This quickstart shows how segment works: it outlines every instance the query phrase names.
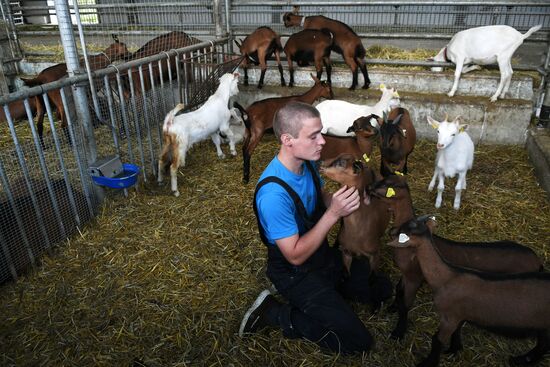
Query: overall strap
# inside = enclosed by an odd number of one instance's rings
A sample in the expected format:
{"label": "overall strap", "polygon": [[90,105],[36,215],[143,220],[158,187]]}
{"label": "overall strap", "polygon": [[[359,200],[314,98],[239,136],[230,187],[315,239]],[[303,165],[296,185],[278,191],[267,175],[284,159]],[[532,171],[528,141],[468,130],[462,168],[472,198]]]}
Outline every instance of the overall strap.
{"label": "overall strap", "polygon": [[275,176],[268,176],[258,183],[254,194],[253,205],[254,212],[256,217],[261,239],[264,244],[269,244],[265,236],[263,228],[260,222],[256,201],[257,193],[259,192],[260,188],[269,183],[276,183],[283,187],[291,197],[294,202],[295,206],[300,218],[304,221],[305,226],[307,229],[312,228],[314,224],[309,217],[305,208],[302,201],[298,195],[286,182],[279,178]]}

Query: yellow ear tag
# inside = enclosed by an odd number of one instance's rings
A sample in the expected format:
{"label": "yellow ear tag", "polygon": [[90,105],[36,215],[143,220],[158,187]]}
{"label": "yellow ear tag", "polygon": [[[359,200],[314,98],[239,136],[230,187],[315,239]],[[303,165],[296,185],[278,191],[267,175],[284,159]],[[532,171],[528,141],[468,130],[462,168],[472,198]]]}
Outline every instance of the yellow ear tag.
{"label": "yellow ear tag", "polygon": [[466,130],[462,127],[459,128],[459,133],[461,133],[465,131]]}
{"label": "yellow ear tag", "polygon": [[403,173],[399,171],[395,171],[395,174],[400,176],[404,176],[404,174]]}
{"label": "yellow ear tag", "polygon": [[387,198],[391,198],[391,197],[395,196],[395,192],[393,188],[392,189],[391,187],[387,189],[386,196]]}
{"label": "yellow ear tag", "polygon": [[386,88],[385,84],[380,84],[379,89],[381,90],[386,89]]}
{"label": "yellow ear tag", "polygon": [[400,97],[397,91],[396,90],[393,94],[393,97],[397,98],[401,98]]}
{"label": "yellow ear tag", "polygon": [[370,159],[366,153],[362,156],[364,160],[364,161],[368,163],[370,160]]}

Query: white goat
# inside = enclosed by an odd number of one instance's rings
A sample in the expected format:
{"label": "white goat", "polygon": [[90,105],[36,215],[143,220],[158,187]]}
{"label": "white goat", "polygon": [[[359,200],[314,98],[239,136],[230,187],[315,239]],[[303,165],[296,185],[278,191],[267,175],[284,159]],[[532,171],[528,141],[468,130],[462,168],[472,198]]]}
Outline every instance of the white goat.
{"label": "white goat", "polygon": [[221,158],[225,157],[220,147],[221,139],[219,132],[223,133],[229,140],[231,155],[236,156],[235,144],[233,134],[229,126],[229,121],[231,117],[231,112],[228,107],[229,98],[238,93],[238,74],[226,73],[219,79],[220,83],[215,93],[197,110],[176,116],[174,115],[184,107],[179,103],[174,109],[169,112],[165,118],[163,126],[163,146],[158,165],[158,182],[161,183],[163,179],[163,170],[170,164],[171,189],[175,197],[180,196],[177,187],[177,171],[180,166],[185,166],[186,153],[194,143],[205,140],[209,135],[216,146],[218,156]]}
{"label": "white goat", "polygon": [[[453,97],[458,87],[459,79],[462,73],[466,73],[473,70],[480,69],[480,65],[486,65],[498,63],[500,72],[500,82],[495,94],[490,98],[491,102],[495,102],[499,96],[503,99],[509,88],[513,72],[511,64],[511,59],[515,51],[523,42],[529,36],[540,29],[543,25],[538,25],[531,28],[523,35],[512,27],[504,25],[494,25],[492,26],[485,26],[468,29],[455,34],[447,45],[435,57],[428,59],[433,61],[448,62],[453,62],[456,66],[454,77],[454,83],[448,95],[449,97]],[[432,71],[441,71],[442,67],[432,68]]]}
{"label": "white goat", "polygon": [[387,88],[384,84],[380,84],[380,88],[382,95],[379,101],[373,106],[353,104],[342,100],[326,100],[314,106],[319,110],[323,126],[322,133],[340,136],[355,136],[353,132],[347,132],[348,128],[353,125],[353,123],[357,118],[374,114],[382,117],[383,112],[387,112],[399,104],[399,94],[392,88]]}
{"label": "white goat", "polygon": [[437,178],[439,179],[438,190],[435,206],[438,209],[441,205],[445,177],[453,177],[458,174],[458,178],[455,190],[455,196],[453,208],[457,211],[460,207],[461,191],[466,189],[466,175],[468,170],[472,168],[474,156],[474,145],[470,137],[465,131],[469,125],[464,124],[460,124],[460,116],[456,117],[453,122],[447,122],[447,114],[444,121],[440,122],[433,119],[429,116],[427,117],[429,125],[438,130],[437,151],[434,174],[428,188],[429,192],[433,190]]}
{"label": "white goat", "polygon": [[[233,134],[233,140],[235,144],[237,144],[243,141],[245,132],[245,127],[243,118],[241,117],[240,112],[237,108],[233,107],[234,108],[230,108],[231,117],[229,122],[230,128]],[[229,139],[225,136],[221,136],[222,143],[229,143]]]}

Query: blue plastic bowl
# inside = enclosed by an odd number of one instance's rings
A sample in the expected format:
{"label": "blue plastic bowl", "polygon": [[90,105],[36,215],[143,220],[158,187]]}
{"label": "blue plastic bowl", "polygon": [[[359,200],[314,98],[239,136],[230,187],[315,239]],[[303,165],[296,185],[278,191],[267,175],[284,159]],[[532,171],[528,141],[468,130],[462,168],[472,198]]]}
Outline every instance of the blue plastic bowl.
{"label": "blue plastic bowl", "polygon": [[140,170],[139,166],[133,164],[125,163],[123,165],[123,171],[118,175],[112,178],[103,176],[91,176],[94,183],[99,185],[117,189],[122,189],[130,187],[134,185],[137,181]]}

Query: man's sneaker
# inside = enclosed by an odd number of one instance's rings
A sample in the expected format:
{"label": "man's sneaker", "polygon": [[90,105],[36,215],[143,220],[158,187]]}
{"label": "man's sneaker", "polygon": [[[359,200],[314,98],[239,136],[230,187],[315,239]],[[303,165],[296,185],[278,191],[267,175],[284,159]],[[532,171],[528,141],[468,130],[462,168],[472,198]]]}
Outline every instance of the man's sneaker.
{"label": "man's sneaker", "polygon": [[270,290],[266,289],[261,292],[255,301],[245,314],[241,323],[239,330],[239,336],[241,337],[246,333],[252,333],[265,327],[266,326],[272,326],[276,323],[270,319],[269,316],[270,310],[273,314],[273,308],[279,306],[278,301],[273,296],[270,291]]}

